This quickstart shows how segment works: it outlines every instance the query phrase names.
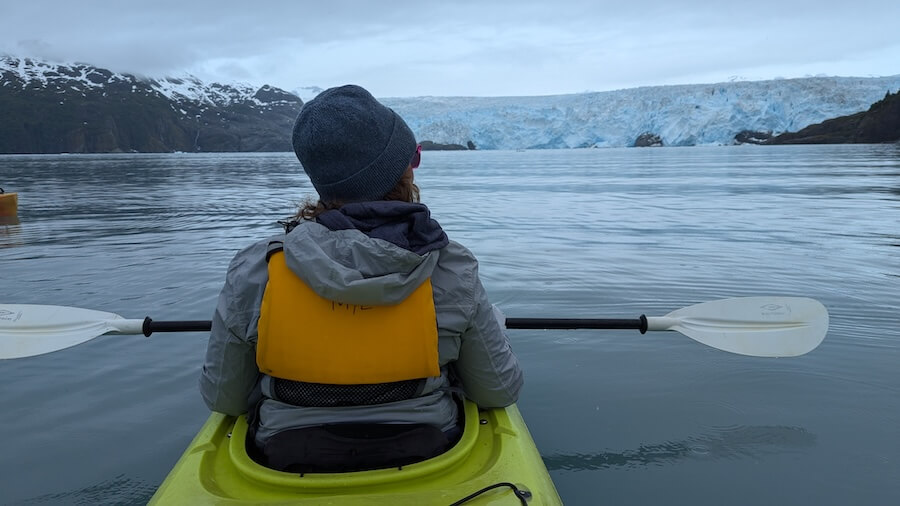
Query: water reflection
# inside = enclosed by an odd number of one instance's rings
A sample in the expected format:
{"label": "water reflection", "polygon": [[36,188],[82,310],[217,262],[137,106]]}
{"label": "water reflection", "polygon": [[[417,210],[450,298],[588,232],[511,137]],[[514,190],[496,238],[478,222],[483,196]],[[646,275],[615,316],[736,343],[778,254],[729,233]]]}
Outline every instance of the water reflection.
{"label": "water reflection", "polygon": [[23,245],[24,243],[20,236],[21,232],[20,219],[16,216],[0,216],[0,248],[19,246]]}
{"label": "water reflection", "polygon": [[94,485],[71,491],[44,495],[32,498],[22,502],[21,504],[59,504],[82,505],[111,504],[122,505],[145,505],[155,491],[156,486],[140,480],[129,478],[123,474]]}
{"label": "water reflection", "polygon": [[620,452],[603,452],[591,454],[555,454],[542,458],[549,470],[572,470],[577,471],[616,468],[637,468],[645,466],[659,466],[676,463],[685,459],[699,459],[710,460],[751,458],[766,454],[784,453],[809,448],[816,444],[816,436],[803,428],[786,426],[740,426],[718,429],[712,434],[689,438],[681,441],[669,441],[656,444],[640,445],[637,449]]}

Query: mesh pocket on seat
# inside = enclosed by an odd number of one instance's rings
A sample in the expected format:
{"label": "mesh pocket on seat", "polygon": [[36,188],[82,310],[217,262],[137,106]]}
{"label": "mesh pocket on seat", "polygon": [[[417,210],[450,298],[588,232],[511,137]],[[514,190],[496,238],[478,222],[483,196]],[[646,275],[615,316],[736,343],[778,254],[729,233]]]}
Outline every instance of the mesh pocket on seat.
{"label": "mesh pocket on seat", "polygon": [[415,397],[425,380],[417,379],[385,383],[353,385],[344,385],[313,383],[273,378],[273,387],[274,393],[278,400],[295,406],[314,407],[330,407],[372,405],[394,402]]}

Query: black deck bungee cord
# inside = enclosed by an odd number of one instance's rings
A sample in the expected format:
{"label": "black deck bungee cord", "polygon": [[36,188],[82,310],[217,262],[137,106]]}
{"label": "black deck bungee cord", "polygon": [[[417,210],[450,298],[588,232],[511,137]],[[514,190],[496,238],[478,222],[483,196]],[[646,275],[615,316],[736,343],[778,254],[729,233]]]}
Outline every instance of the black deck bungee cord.
{"label": "black deck bungee cord", "polygon": [[492,489],[503,487],[508,487],[512,489],[515,495],[519,500],[521,505],[527,506],[527,501],[532,495],[529,491],[520,489],[514,484],[507,482],[500,482],[495,484],[488,486],[469,495],[451,504],[450,506],[458,506],[467,502]]}

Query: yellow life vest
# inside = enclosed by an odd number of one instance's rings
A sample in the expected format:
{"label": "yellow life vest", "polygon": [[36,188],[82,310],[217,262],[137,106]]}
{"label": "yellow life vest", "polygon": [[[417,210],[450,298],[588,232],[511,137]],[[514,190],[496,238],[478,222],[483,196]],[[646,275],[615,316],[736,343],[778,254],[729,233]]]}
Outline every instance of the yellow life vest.
{"label": "yellow life vest", "polygon": [[368,306],[338,303],[319,296],[287,267],[283,251],[276,251],[268,260],[268,281],[263,298],[258,326],[257,365],[262,373],[278,378],[305,382],[348,385],[384,383],[436,376],[440,375],[438,357],[437,328],[431,282],[427,280],[402,302],[395,305]]}

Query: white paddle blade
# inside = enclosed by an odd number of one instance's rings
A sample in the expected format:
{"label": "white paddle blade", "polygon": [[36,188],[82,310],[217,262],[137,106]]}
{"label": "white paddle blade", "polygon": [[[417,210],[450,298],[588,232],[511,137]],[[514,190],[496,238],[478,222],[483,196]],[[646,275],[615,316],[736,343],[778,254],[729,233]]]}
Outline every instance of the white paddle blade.
{"label": "white paddle blade", "polygon": [[141,334],[142,320],[127,320],[116,314],[74,307],[20,304],[0,304],[0,359],[13,359],[39,355],[71,347],[108,333],[127,334]]}
{"label": "white paddle blade", "polygon": [[676,310],[664,317],[648,318],[648,330],[675,330],[705,345],[738,354],[762,357],[790,357],[803,355],[815,349],[823,340],[827,332],[829,321],[828,312],[822,304],[814,299],[797,297],[744,297],[718,300],[699,304]]}

